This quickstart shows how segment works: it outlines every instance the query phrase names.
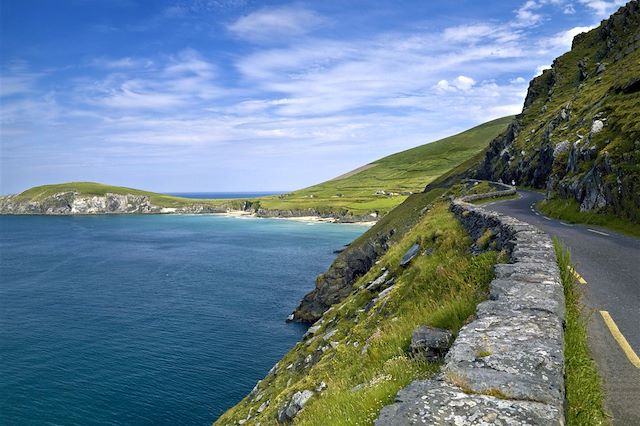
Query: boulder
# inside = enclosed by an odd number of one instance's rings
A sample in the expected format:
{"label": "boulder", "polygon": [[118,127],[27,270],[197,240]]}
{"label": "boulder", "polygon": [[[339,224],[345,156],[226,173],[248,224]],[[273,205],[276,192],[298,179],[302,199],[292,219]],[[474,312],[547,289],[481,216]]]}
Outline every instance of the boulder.
{"label": "boulder", "polygon": [[379,290],[385,282],[389,274],[389,270],[385,270],[384,273],[370,283],[366,288],[368,290],[374,292]]}
{"label": "boulder", "polygon": [[591,134],[595,134],[598,133],[603,130],[604,126],[604,122],[601,120],[594,120],[592,124],[591,130]]}
{"label": "boulder", "polygon": [[553,154],[554,159],[558,157],[561,153],[566,152],[570,149],[571,145],[571,144],[568,140],[564,140],[556,145],[554,149]]}
{"label": "boulder", "polygon": [[436,361],[444,356],[451,345],[453,337],[451,332],[447,330],[426,326],[421,326],[412,332],[412,338],[410,346],[410,350],[412,354],[426,358],[429,361]]}
{"label": "boulder", "polygon": [[409,264],[416,256],[419,253],[420,249],[420,245],[416,243],[415,244],[411,246],[409,250],[404,254],[400,262],[400,266],[404,267],[405,266]]}
{"label": "boulder", "polygon": [[289,403],[287,404],[278,411],[278,421],[282,423],[287,423],[294,419],[295,417],[308,401],[314,394],[312,390],[297,391],[292,397]]}

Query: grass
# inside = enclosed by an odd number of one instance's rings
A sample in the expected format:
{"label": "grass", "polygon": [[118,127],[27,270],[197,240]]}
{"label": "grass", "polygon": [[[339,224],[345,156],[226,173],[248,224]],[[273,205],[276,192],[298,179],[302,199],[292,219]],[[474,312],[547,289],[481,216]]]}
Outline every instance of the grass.
{"label": "grass", "polygon": [[367,214],[376,211],[383,215],[402,203],[410,193],[422,192],[425,186],[450,170],[481,153],[493,138],[505,130],[512,117],[505,117],[482,124],[456,135],[388,156],[357,169],[353,172],[320,184],[279,196],[264,197],[260,199],[261,207],[269,209],[296,209],[339,210],[357,215]]}
{"label": "grass", "polygon": [[571,265],[571,259],[569,251],[556,239],[554,241],[557,261],[560,268],[566,303],[565,326],[565,378],[567,409],[567,425],[606,425],[610,424],[604,407],[602,385],[596,365],[590,355],[587,340],[587,330],[584,322],[585,312],[580,300],[581,295],[575,284],[575,278],[570,269]]}
{"label": "grass", "polygon": [[[485,299],[498,253],[490,250],[474,257],[469,253],[470,239],[448,209],[448,203],[444,200],[435,202],[430,210],[404,237],[391,247],[375,266],[355,283],[353,293],[341,303],[333,306],[316,325],[321,325],[315,335],[300,342],[279,362],[278,369],[263,380],[256,395],[247,397],[217,420],[216,425],[232,424],[252,413],[251,423],[274,424],[278,409],[284,405],[297,390],[316,389],[322,381],[327,385],[326,390],[312,398],[294,420],[297,425],[371,425],[382,407],[392,402],[397,392],[413,380],[432,376],[439,370],[440,364],[427,362],[410,355],[408,349],[412,332],[417,326],[426,324],[451,330],[455,335],[474,313],[477,303]],[[396,284],[385,298],[379,300],[366,312],[365,308],[375,295],[365,288],[368,283],[379,276],[384,266],[396,277]],[[422,249],[431,248],[433,254],[417,256],[406,269],[399,266],[400,258],[414,242],[420,242]],[[270,405],[256,416],[258,407],[268,399]],[[317,362],[308,365],[304,361],[317,356]],[[327,341],[322,336],[334,331]]]}
{"label": "grass", "polygon": [[579,204],[574,199],[557,199],[546,200],[542,201],[537,204],[537,208],[546,215],[572,223],[588,224],[601,226],[621,233],[635,237],[640,237],[640,224],[632,222],[619,216],[612,214],[592,211],[588,212],[581,212]]}

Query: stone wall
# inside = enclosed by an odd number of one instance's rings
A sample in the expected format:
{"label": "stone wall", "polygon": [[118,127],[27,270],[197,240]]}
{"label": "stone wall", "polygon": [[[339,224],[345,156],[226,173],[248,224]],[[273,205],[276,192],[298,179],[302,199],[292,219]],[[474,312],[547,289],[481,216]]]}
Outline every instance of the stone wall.
{"label": "stone wall", "polygon": [[[490,284],[490,298],[478,305],[475,319],[463,327],[446,357],[441,373],[435,379],[415,381],[399,392],[395,403],[382,409],[376,425],[480,425],[499,424],[540,425],[564,425],[564,354],[563,325],[565,308],[563,290],[552,242],[549,236],[531,225],[506,216],[484,210],[466,202],[480,198],[474,195],[453,201],[451,209],[475,240],[490,230],[496,248],[508,250],[511,263],[495,265],[495,278]],[[506,186],[500,195],[508,195],[514,188]]]}

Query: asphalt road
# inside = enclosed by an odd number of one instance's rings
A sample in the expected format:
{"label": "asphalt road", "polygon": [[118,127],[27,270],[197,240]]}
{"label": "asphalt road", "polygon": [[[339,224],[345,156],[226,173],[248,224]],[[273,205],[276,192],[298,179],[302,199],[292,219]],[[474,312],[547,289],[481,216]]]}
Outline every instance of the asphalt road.
{"label": "asphalt road", "polygon": [[503,213],[529,223],[558,238],[570,249],[575,270],[587,282],[576,284],[585,291],[584,302],[590,314],[588,322],[589,342],[593,356],[603,377],[606,395],[606,404],[615,425],[640,425],[640,368],[634,366],[604,321],[600,311],[607,311],[635,354],[640,355],[640,240],[592,225],[572,225],[546,217],[534,210],[533,205],[543,198],[543,194],[527,191],[519,191],[520,199],[497,201],[482,206],[488,209]]}

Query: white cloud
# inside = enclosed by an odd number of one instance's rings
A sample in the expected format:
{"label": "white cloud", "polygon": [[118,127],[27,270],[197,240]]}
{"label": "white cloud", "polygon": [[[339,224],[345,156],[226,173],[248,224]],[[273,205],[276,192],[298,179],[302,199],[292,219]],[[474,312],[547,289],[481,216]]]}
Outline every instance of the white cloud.
{"label": "white cloud", "polygon": [[[189,105],[195,105],[201,102],[219,97],[225,92],[216,84],[216,69],[215,65],[207,61],[196,51],[187,49],[168,59],[165,64],[160,64],[151,69],[147,68],[148,61],[136,60],[126,61],[132,64],[130,69],[125,70],[119,69],[117,73],[109,74],[104,80],[83,82],[76,90],[85,94],[86,102],[99,106],[123,110],[130,109],[166,109]],[[142,68],[135,68],[137,64]]]}
{"label": "white cloud", "polygon": [[456,42],[475,41],[480,38],[482,38],[495,33],[497,28],[493,25],[485,24],[474,24],[472,25],[463,25],[446,28],[443,34],[444,40]]}
{"label": "white cloud", "polygon": [[516,10],[516,20],[512,24],[513,26],[518,27],[527,27],[534,26],[540,23],[543,18],[542,14],[535,12],[542,7],[542,3],[532,0],[527,0],[521,7]]}
{"label": "white cloud", "polygon": [[549,65],[538,65],[536,68],[536,70],[534,76],[535,77],[542,75],[543,71],[548,70],[546,69],[551,69],[551,66]]}
{"label": "white cloud", "polygon": [[[345,152],[354,166],[380,156],[429,141],[488,120],[520,111],[529,76],[538,64],[547,63],[569,46],[572,36],[588,27],[576,27],[545,38],[529,27],[546,18],[548,1],[528,2],[507,22],[476,22],[440,30],[404,30],[342,40],[326,35],[302,36],[324,21],[317,14],[301,8],[264,9],[241,18],[227,28],[240,39],[261,42],[289,37],[284,45],[235,51],[234,61],[219,65],[201,52],[190,50],[150,57],[101,58],[92,63],[91,76],[62,84],[52,102],[40,101],[29,104],[3,103],[1,121],[3,131],[52,143],[49,133],[73,147],[103,154],[88,157],[107,158],[111,156],[151,158],[182,158],[186,151],[194,161],[215,158],[225,163],[239,157],[248,164],[256,164],[258,156],[296,159],[286,163],[296,168],[301,158],[316,158],[328,177],[346,164],[320,160],[324,153]],[[69,138],[48,131],[46,126],[62,119]],[[38,86],[17,80],[12,83],[13,90],[32,90]],[[367,143],[366,154],[362,153],[363,140]],[[312,180],[321,180],[324,176],[313,175]],[[538,66],[537,74],[549,66]],[[557,1],[552,7],[563,7]]]}
{"label": "white cloud", "polygon": [[587,32],[596,27],[594,26],[579,26],[560,32],[549,38],[541,39],[539,43],[543,49],[560,53],[571,49],[572,42],[575,36],[581,33]]}
{"label": "white cloud", "polygon": [[19,60],[10,61],[5,69],[0,69],[0,97],[2,97],[26,95],[34,92],[38,80],[46,75],[44,72],[35,72],[31,70],[26,62]]}
{"label": "white cloud", "polygon": [[260,10],[240,18],[228,26],[229,30],[238,37],[253,42],[266,42],[277,41],[307,34],[323,23],[325,19],[314,11],[298,7],[280,7],[278,8],[269,8]]}
{"label": "white cloud", "polygon": [[0,97],[4,97],[16,95],[22,95],[27,94],[32,91],[37,75],[26,73],[20,73],[18,74],[8,75],[0,74]]}
{"label": "white cloud", "polygon": [[453,85],[460,90],[461,90],[465,91],[470,89],[475,83],[475,82],[472,78],[462,75],[457,77],[456,78],[453,82]]}
{"label": "white cloud", "polygon": [[606,18],[619,7],[625,4],[627,0],[614,0],[610,1],[600,0],[578,0],[580,3],[591,10],[597,18],[601,19]]}

